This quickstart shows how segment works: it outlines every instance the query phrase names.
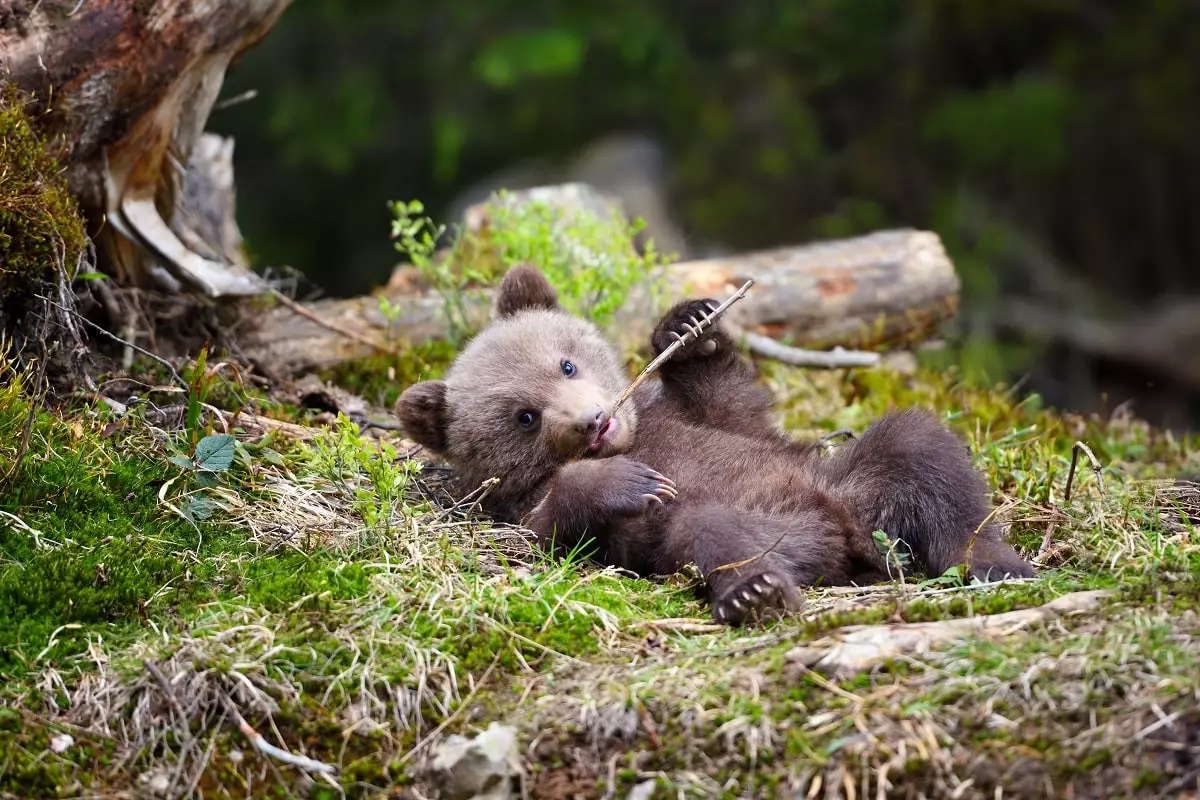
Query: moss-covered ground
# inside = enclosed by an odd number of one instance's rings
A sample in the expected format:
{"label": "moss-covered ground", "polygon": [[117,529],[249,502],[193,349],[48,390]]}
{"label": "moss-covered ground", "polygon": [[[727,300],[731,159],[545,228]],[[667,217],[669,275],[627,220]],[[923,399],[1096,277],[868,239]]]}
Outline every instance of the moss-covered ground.
{"label": "moss-covered ground", "polygon": [[[583,564],[550,562],[530,551],[520,531],[488,525],[464,498],[448,496],[437,469],[420,470],[402,441],[366,436],[346,422],[307,442],[224,430],[204,408],[179,430],[163,425],[153,409],[180,400],[148,391],[124,412],[94,398],[36,410],[9,374],[0,401],[0,797],[429,797],[421,769],[431,745],[447,733],[477,733],[494,720],[517,729],[534,797],[624,797],[636,783],[657,781],[657,797],[1133,797],[1196,788],[1200,740],[1200,540],[1188,519],[1197,498],[1165,491],[1153,479],[1200,470],[1195,440],[1179,440],[1126,416],[1101,421],[1054,413],[1006,389],[964,386],[949,370],[810,372],[762,363],[784,424],[798,436],[861,428],[886,409],[915,403],[936,409],[969,442],[1019,549],[1046,561],[1035,581],[982,587],[919,578],[860,590],[811,591],[805,611],[791,619],[733,631],[713,624],[686,577],[640,580]],[[940,620],[1029,608],[1085,588],[1112,590],[1097,609],[896,656],[854,676],[827,676],[788,657],[793,649],[854,625]],[[360,376],[355,387],[376,402],[391,402],[396,383],[435,372],[444,355],[430,350],[417,365],[390,364],[395,382]],[[259,754],[235,723],[234,710],[272,745],[335,767],[327,775]],[[1090,446],[1101,472],[1081,453],[1069,500],[1064,493],[1076,441]],[[28,447],[20,440],[33,411]]]}

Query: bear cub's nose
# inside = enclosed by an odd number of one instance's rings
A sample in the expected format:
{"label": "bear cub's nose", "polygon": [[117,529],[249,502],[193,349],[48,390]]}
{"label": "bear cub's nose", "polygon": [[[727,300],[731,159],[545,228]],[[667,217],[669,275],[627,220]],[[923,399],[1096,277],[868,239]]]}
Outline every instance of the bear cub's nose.
{"label": "bear cub's nose", "polygon": [[575,427],[578,432],[590,438],[594,437],[601,429],[603,425],[607,422],[606,415],[603,409],[597,406],[591,410],[583,414],[577,421]]}

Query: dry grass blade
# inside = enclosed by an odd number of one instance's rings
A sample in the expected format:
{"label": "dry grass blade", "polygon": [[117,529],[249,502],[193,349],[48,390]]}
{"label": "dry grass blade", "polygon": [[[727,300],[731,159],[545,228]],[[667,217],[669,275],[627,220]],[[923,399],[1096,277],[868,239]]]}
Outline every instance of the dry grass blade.
{"label": "dry grass blade", "polygon": [[[1102,468],[1098,460],[1090,448],[1083,441],[1075,441],[1072,450],[1072,457],[1065,486],[1063,500],[1064,504],[1070,501],[1080,452],[1085,453],[1090,462],[1101,493],[1104,492]],[[1066,515],[1057,504],[1053,504],[1051,510],[1051,516],[1037,554],[1034,559],[1037,564],[1044,564],[1053,551],[1054,533],[1058,524],[1066,519]]]}
{"label": "dry grass blade", "polygon": [[1079,453],[1085,453],[1090,462],[1101,492],[1104,490],[1102,467],[1092,450],[1082,441],[1075,441],[1072,450],[1072,457],[1064,493],[1064,502],[1070,501]]}

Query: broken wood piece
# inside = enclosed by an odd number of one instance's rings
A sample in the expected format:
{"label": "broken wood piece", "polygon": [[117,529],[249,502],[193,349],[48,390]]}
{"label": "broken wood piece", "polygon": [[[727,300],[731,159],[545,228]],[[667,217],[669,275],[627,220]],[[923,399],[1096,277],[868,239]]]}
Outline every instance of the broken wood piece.
{"label": "broken wood piece", "polygon": [[867,670],[878,664],[901,655],[922,655],[941,645],[971,636],[1002,637],[1054,617],[1092,610],[1112,592],[1106,590],[1073,592],[1038,607],[997,614],[919,623],[847,627],[811,643],[793,648],[785,657],[787,661],[829,675],[844,677]]}
{"label": "broken wood piece", "polygon": [[806,349],[787,346],[767,336],[752,332],[734,329],[730,332],[740,338],[749,350],[754,354],[796,367],[842,368],[876,366],[882,359],[881,354],[870,351],[846,350],[839,345],[827,351]]}

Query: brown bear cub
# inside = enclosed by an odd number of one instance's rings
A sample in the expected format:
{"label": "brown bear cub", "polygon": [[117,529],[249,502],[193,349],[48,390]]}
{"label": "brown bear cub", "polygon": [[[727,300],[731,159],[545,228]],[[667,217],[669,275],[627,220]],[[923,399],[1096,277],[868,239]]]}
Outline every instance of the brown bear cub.
{"label": "brown bear cub", "polygon": [[[519,265],[508,272],[499,289],[493,320],[464,349],[441,380],[419,382],[404,391],[395,410],[410,438],[447,459],[467,491],[496,476],[482,504],[497,519],[528,525],[544,548],[559,552],[576,548],[599,561],[645,575],[673,573],[691,562],[704,576],[716,619],[732,623],[801,605],[796,587],[885,581],[889,569],[871,535],[877,529],[902,544],[924,573],[937,575],[960,563],[981,580],[1033,576],[1033,570],[986,520],[990,509],[986,482],[972,467],[965,444],[930,414],[912,409],[883,416],[856,439],[825,456],[819,443],[794,442],[772,421],[771,399],[730,336],[715,324],[678,352],[613,415],[614,402],[628,382],[616,352],[594,325],[561,309],[553,287],[537,269]],[[718,305],[709,299],[677,304],[659,323],[650,342],[656,356]]]}

